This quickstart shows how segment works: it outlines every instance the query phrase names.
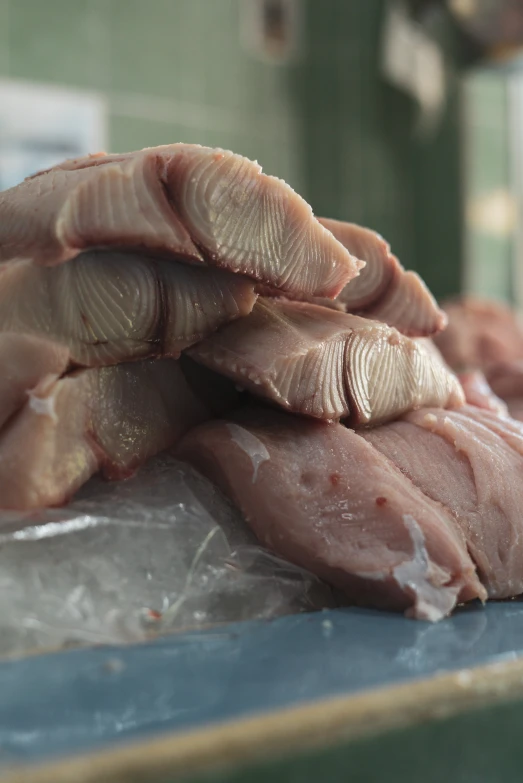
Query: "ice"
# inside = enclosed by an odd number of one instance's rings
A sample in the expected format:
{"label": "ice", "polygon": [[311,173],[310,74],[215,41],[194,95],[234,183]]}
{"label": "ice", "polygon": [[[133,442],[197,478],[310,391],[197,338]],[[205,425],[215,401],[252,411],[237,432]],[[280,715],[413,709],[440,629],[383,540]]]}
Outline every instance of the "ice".
{"label": "ice", "polygon": [[238,620],[267,618],[334,605],[330,590],[309,573],[281,561],[259,547],[240,515],[212,485],[187,465],[162,456],[149,463],[131,480],[109,484],[98,479],[91,480],[68,507],[28,514],[0,511],[0,654],[4,656],[84,644],[117,643],[145,640],[155,634],[197,629]]}

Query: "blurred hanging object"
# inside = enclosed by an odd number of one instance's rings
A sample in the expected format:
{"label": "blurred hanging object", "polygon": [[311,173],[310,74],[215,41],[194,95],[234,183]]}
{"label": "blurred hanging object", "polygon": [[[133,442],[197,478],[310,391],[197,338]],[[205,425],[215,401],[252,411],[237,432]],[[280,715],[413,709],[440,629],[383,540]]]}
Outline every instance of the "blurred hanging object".
{"label": "blurred hanging object", "polygon": [[485,54],[494,59],[507,59],[515,54],[519,54],[523,45],[523,0],[447,0],[448,8],[458,24],[467,35],[483,48]]}
{"label": "blurred hanging object", "polygon": [[301,0],[244,0],[240,3],[241,21],[241,34],[242,42],[246,50],[257,58],[274,63],[281,64],[294,60],[299,52],[301,36]]}
{"label": "blurred hanging object", "polygon": [[419,111],[416,131],[422,135],[427,135],[437,130],[446,102],[446,79],[444,57],[439,44],[427,35],[420,24],[413,19],[405,4],[399,1],[387,3],[384,28],[381,67],[386,80],[413,98],[419,107]]}

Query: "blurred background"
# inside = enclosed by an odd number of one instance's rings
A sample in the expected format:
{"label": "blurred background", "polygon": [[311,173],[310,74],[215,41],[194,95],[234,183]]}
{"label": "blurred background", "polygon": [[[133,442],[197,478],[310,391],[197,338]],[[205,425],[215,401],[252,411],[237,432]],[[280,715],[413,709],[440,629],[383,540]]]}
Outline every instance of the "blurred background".
{"label": "blurred background", "polygon": [[10,187],[27,174],[61,159],[101,148],[117,152],[178,141],[225,147],[258,160],[267,172],[284,178],[310,202],[316,214],[354,221],[375,228],[387,238],[405,266],[419,271],[439,298],[465,290],[523,305],[523,232],[520,218],[523,207],[523,73],[518,50],[523,40],[523,2],[519,0],[422,0],[407,2],[380,0],[0,0],[0,188]]}

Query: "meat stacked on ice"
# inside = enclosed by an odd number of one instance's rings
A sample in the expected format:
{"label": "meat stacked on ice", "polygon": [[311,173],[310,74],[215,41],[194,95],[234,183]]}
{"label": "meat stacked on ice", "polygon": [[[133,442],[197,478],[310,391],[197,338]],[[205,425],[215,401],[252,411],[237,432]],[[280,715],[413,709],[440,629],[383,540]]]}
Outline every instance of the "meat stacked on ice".
{"label": "meat stacked on ice", "polygon": [[[447,614],[460,601],[510,595],[523,591],[517,508],[520,503],[518,478],[523,469],[523,434],[516,423],[481,408],[464,407],[464,390],[428,338],[445,328],[446,318],[419,277],[404,270],[382,237],[356,225],[314,217],[309,206],[282,181],[262,174],[259,166],[231,152],[179,144],[123,155],[97,156],[64,163],[0,195],[0,354],[4,363],[0,440],[0,506],[24,509],[63,502],[97,470],[112,478],[124,477],[155,452],[177,445],[177,453],[210,477],[237,503],[262,543],[342,588],[352,602],[402,609],[417,617],[435,620]],[[477,382],[470,381],[468,395],[483,401]],[[489,481],[478,482],[479,472],[489,473]]]}

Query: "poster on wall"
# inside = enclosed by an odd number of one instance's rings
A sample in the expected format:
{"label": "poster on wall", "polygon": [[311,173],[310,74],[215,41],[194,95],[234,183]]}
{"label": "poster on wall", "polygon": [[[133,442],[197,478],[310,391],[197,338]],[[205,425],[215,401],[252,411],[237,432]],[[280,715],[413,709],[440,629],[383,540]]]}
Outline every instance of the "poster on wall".
{"label": "poster on wall", "polygon": [[12,80],[0,80],[0,191],[18,184],[26,177],[58,163],[67,158],[72,158],[107,149],[107,113],[104,98],[96,94],[44,85]]}

